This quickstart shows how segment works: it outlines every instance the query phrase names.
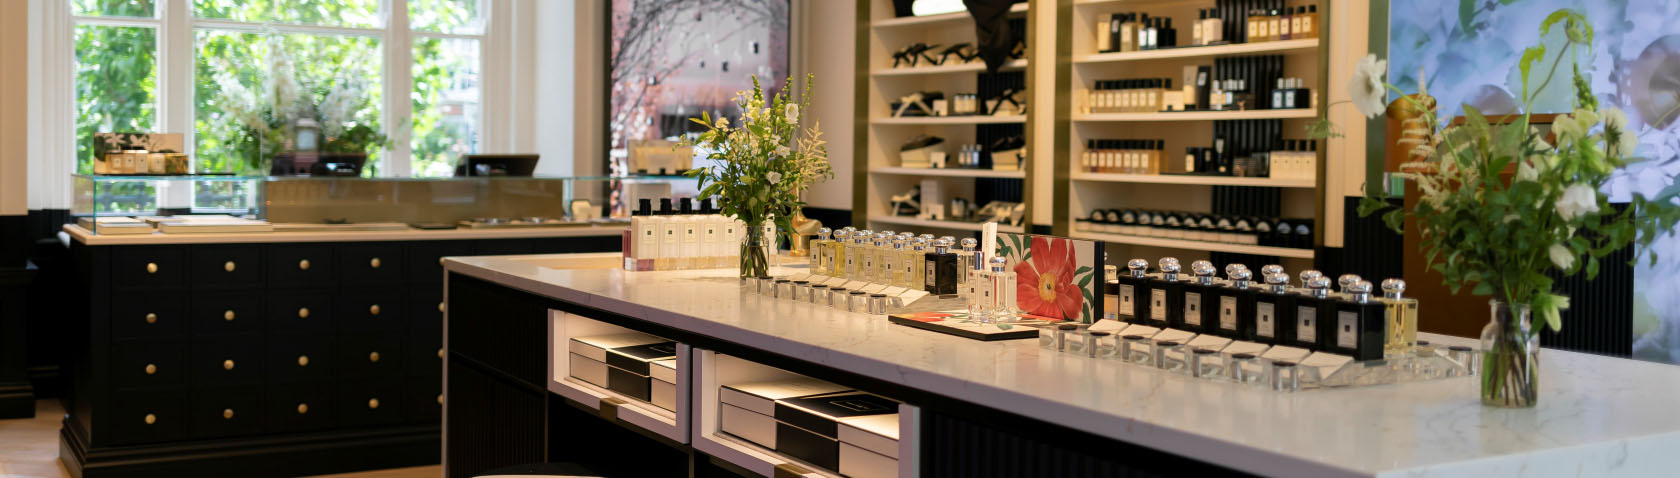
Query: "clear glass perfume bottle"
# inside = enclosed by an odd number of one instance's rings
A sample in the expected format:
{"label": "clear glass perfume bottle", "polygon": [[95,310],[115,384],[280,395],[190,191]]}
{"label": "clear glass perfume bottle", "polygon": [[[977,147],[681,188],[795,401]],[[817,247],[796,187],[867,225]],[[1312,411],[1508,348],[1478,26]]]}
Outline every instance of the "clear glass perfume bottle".
{"label": "clear glass perfume bottle", "polygon": [[874,233],[870,230],[861,230],[851,234],[852,242],[846,249],[846,255],[845,259],[847,271],[846,277],[850,280],[865,280],[864,270],[866,251],[869,246],[865,244]]}
{"label": "clear glass perfume bottle", "polygon": [[1012,271],[1007,270],[1007,259],[1003,257],[995,257],[990,260],[990,270],[988,277],[991,284],[988,288],[992,290],[993,304],[990,312],[995,323],[1013,323],[1019,321],[1018,311],[1016,304],[1017,274]]}
{"label": "clear glass perfume bottle", "polygon": [[1384,334],[1384,357],[1402,357],[1413,353],[1417,343],[1417,323],[1418,303],[1416,299],[1403,297],[1406,284],[1403,279],[1391,278],[1383,281],[1381,285],[1383,292],[1382,302],[1386,304]]}
{"label": "clear glass perfume bottle", "polygon": [[1357,360],[1377,360],[1382,358],[1384,354],[1385,311],[1387,307],[1381,300],[1373,299],[1371,295],[1373,286],[1369,281],[1358,280],[1348,286],[1345,290],[1348,296],[1346,299],[1338,299],[1337,311],[1333,325],[1333,333],[1325,338],[1326,348],[1331,352],[1350,356]]}
{"label": "clear glass perfume bottle", "polygon": [[958,263],[958,256],[949,250],[951,243],[945,239],[939,239],[934,242],[933,251],[926,254],[924,268],[925,277],[923,289],[935,295],[949,295],[957,293],[957,277],[966,273]]}
{"label": "clear glass perfume bottle", "polygon": [[851,234],[857,230],[851,227],[846,227],[834,233],[834,241],[828,245],[829,249],[829,275],[835,277],[847,277],[849,273],[848,266],[846,263],[846,252],[851,243]]}
{"label": "clear glass perfume bottle", "polygon": [[809,256],[809,269],[812,274],[826,274],[825,252],[826,246],[831,240],[832,229],[826,228],[819,228],[817,239],[813,240],[808,244],[807,249]]}
{"label": "clear glass perfume bottle", "polygon": [[977,251],[978,241],[972,238],[963,238],[960,243],[962,250],[956,253],[958,255],[961,271],[957,278],[959,293],[966,296],[972,291],[973,287],[969,286],[970,282],[983,270],[984,265],[978,262],[979,257]]}
{"label": "clear glass perfume bottle", "polygon": [[901,264],[906,260],[906,244],[902,236],[887,238],[890,243],[889,247],[883,249],[879,262],[878,283],[894,286],[904,283],[905,266]]}
{"label": "clear glass perfume bottle", "polygon": [[990,270],[971,270],[964,272],[968,277],[966,304],[968,304],[969,316],[972,320],[983,323],[992,323],[994,318],[991,314],[992,310],[995,305],[994,288],[989,276]]}
{"label": "clear glass perfume bottle", "polygon": [[913,290],[925,290],[924,279],[926,267],[925,263],[928,242],[927,238],[917,237],[912,240],[903,257],[900,261],[900,265],[904,268],[903,278],[898,285]]}
{"label": "clear glass perfume bottle", "polygon": [[869,241],[863,248],[863,264],[861,268],[861,280],[868,282],[882,282],[879,278],[880,264],[882,260],[882,251],[886,246],[886,233],[876,233],[870,236]]}

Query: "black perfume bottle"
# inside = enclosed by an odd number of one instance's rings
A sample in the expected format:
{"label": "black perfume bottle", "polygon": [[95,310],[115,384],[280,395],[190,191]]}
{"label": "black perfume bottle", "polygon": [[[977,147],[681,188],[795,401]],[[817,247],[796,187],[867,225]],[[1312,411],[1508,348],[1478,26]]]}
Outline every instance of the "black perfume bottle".
{"label": "black perfume bottle", "polygon": [[957,278],[959,273],[967,273],[960,270],[958,255],[949,251],[951,245],[949,241],[941,239],[934,242],[934,251],[925,254],[925,273],[924,284],[925,290],[934,295],[952,295],[957,293]]}
{"label": "black perfume bottle", "polygon": [[1330,296],[1330,280],[1317,271],[1308,270],[1299,274],[1304,288],[1296,298],[1294,330],[1295,339],[1291,345],[1310,350],[1327,350],[1328,335],[1334,330],[1327,324],[1333,321],[1339,301]]}
{"label": "black perfume bottle", "polygon": [[1254,328],[1249,340],[1270,345],[1287,345],[1294,341],[1295,296],[1288,291],[1289,278],[1280,266],[1269,265],[1261,269],[1267,287],[1255,295]]}
{"label": "black perfume bottle", "polygon": [[1383,359],[1385,332],[1385,302],[1371,298],[1372,283],[1362,280],[1357,280],[1344,289],[1348,297],[1338,301],[1333,337],[1327,340],[1329,352],[1351,356],[1358,361]]}
{"label": "black perfume bottle", "polygon": [[1148,325],[1160,328],[1179,328],[1183,326],[1183,293],[1185,284],[1180,276],[1180,263],[1176,258],[1166,257],[1157,262],[1162,273],[1152,281],[1150,285]]}
{"label": "black perfume bottle", "polygon": [[1214,280],[1215,268],[1209,261],[1199,260],[1192,263],[1191,270],[1194,275],[1191,281],[1183,286],[1183,297],[1182,330],[1199,334],[1210,332],[1213,320],[1211,304],[1217,304],[1217,292]]}
{"label": "black perfume bottle", "polygon": [[1217,322],[1215,334],[1236,340],[1253,340],[1257,291],[1251,287],[1250,281],[1252,272],[1240,264],[1233,264],[1227,267],[1228,284],[1219,292]]}
{"label": "black perfume bottle", "polygon": [[1117,313],[1118,319],[1124,322],[1140,324],[1149,324],[1150,308],[1144,303],[1143,299],[1151,296],[1150,292],[1152,280],[1147,276],[1147,261],[1143,259],[1130,259],[1126,266],[1127,270],[1121,272],[1116,279]]}

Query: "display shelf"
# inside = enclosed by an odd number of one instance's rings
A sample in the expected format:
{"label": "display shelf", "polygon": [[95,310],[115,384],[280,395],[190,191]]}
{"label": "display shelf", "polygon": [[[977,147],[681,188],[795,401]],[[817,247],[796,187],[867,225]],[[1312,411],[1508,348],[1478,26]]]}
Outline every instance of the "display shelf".
{"label": "display shelf", "polygon": [[[571,356],[568,346],[571,338],[589,336],[633,332],[625,328],[553,309],[550,313],[550,356],[552,375],[548,381],[547,390],[576,402],[589,409],[599,411],[603,403],[616,403],[615,417],[617,421],[654,433],[682,444],[689,443],[690,404],[688,400],[675,400],[677,411],[665,410],[650,404],[572,377],[570,372]],[[690,393],[691,358],[689,345],[678,343],[675,397],[688,397]]]}
{"label": "display shelf", "polygon": [[1153,175],[1135,174],[1089,173],[1074,172],[1070,179],[1074,181],[1093,182],[1110,182],[1156,184],[1191,185],[1271,187],[1286,188],[1314,188],[1317,182],[1311,179],[1279,179],[1255,177],[1216,176],[1208,175]]}
{"label": "display shelf", "polygon": [[[921,219],[913,217],[882,215],[872,215],[868,218],[870,222],[876,222],[926,228],[956,230],[981,231],[985,223],[977,223],[954,221]],[[1024,227],[999,224],[997,228],[999,232],[1007,232],[1020,233],[1024,231]]]}
{"label": "display shelf", "polygon": [[1231,111],[1200,111],[1137,113],[1100,113],[1073,115],[1072,122],[1143,122],[1188,121],[1238,120],[1279,119],[1304,119],[1317,117],[1318,113],[1317,108],[1301,108],[1299,109],[1266,109]]}
{"label": "display shelf", "polygon": [[1206,46],[1193,46],[1141,51],[1099,53],[1080,56],[1072,61],[1077,64],[1099,64],[1160,59],[1216,57],[1249,54],[1277,53],[1315,49],[1320,46],[1319,38],[1274,41]]}
{"label": "display shelf", "polygon": [[999,178],[1012,179],[1022,179],[1026,176],[1024,171],[997,171],[985,169],[932,168],[878,167],[870,168],[870,174],[902,175],[913,176],[944,177]]}
{"label": "display shelf", "polygon": [[[897,77],[948,74],[967,73],[978,73],[987,70],[984,62],[978,61],[974,62],[954,65],[921,66],[902,68],[882,68],[871,71],[871,75],[877,77]],[[1004,64],[999,71],[1023,70],[1029,65],[1026,59],[1014,59]]]}
{"label": "display shelf", "polygon": [[898,117],[874,118],[869,122],[873,125],[966,125],[989,124],[1024,124],[1026,120],[1026,115],[993,116],[989,115],[973,115],[975,116]]}
{"label": "display shelf", "polygon": [[1074,238],[1097,240],[1120,244],[1218,252],[1310,259],[1314,258],[1314,251],[1310,249],[1290,248],[1237,244],[1138,236],[1105,233],[1077,232],[1071,233]]}
{"label": "display shelf", "polygon": [[[877,29],[885,29],[923,25],[928,25],[959,21],[972,18],[968,12],[961,11],[951,13],[935,15],[891,18],[871,21],[871,27]],[[1023,13],[1027,11],[1028,3],[1018,3],[1011,6],[1010,13]]]}

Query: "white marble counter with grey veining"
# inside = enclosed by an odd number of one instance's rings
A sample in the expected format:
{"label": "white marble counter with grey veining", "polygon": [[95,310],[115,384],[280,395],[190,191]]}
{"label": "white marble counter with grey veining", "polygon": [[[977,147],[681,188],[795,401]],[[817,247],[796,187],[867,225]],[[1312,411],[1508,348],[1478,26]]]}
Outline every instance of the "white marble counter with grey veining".
{"label": "white marble counter with grey veining", "polygon": [[541,265],[560,256],[450,257],[446,269],[548,297],[592,307],[819,364],[1231,468],[1271,476],[1671,476],[1680,472],[1680,367],[1553,350],[1543,351],[1539,406],[1525,411],[1480,406],[1474,377],[1408,384],[1282,393],[1229,383],[1206,381],[1112,360],[1094,359],[1041,350],[1034,340],[981,342],[889,323],[887,319],[745,293],[731,270],[672,272],[629,272],[621,270],[564,270]]}

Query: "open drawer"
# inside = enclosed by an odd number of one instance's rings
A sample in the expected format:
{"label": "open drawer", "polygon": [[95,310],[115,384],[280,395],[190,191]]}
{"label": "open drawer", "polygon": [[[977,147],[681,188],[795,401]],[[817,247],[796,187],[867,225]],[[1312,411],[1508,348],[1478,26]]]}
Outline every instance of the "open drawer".
{"label": "open drawer", "polygon": [[549,391],[593,409],[609,419],[645,430],[686,445],[689,439],[691,352],[686,344],[673,343],[626,328],[566,312],[550,310],[550,358]]}
{"label": "open drawer", "polygon": [[825,383],[777,368],[704,349],[691,349],[694,383],[691,402],[695,411],[691,442],[695,449],[762,476],[788,476],[869,478],[917,476],[916,437],[919,409],[838,385]]}

